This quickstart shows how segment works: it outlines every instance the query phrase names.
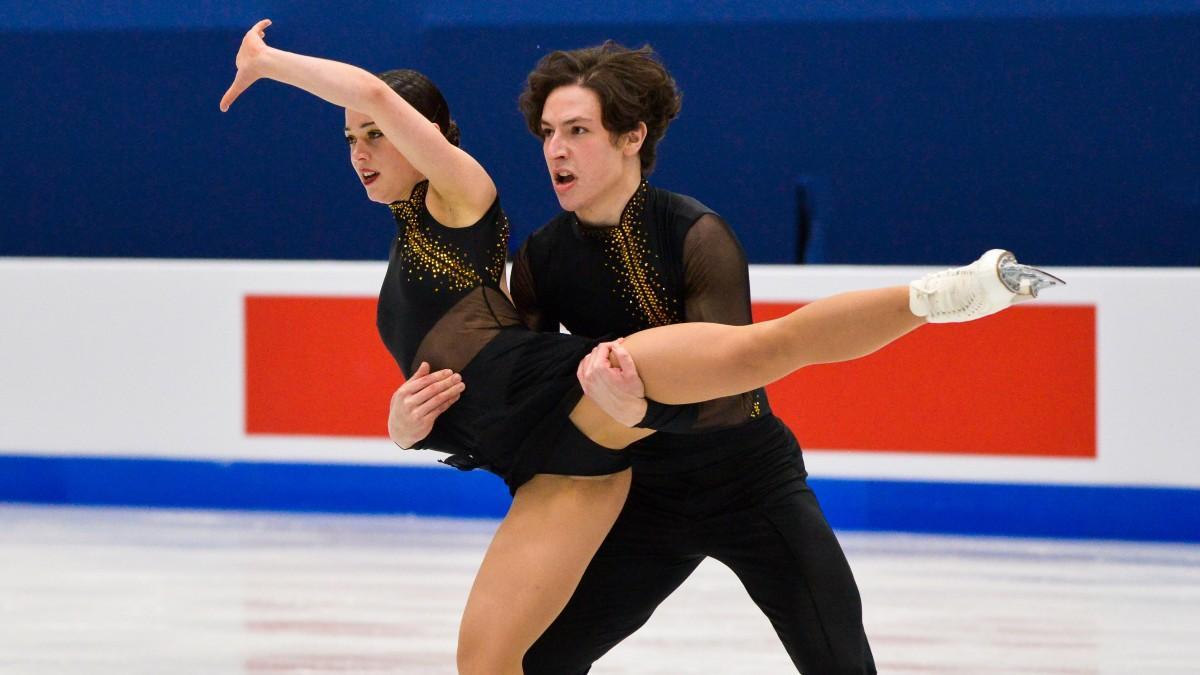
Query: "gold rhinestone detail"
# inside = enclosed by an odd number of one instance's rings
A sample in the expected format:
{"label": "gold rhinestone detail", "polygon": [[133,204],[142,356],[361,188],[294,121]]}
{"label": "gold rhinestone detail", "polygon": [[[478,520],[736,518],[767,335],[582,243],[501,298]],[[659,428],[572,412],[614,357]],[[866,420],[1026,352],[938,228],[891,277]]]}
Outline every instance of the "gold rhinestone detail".
{"label": "gold rhinestone detail", "polygon": [[644,180],[623,211],[620,221],[616,226],[603,230],[603,240],[608,261],[606,267],[617,276],[617,294],[625,300],[626,308],[650,328],[682,322],[676,303],[667,290],[657,269],[648,260],[654,256],[649,248],[643,229],[638,225],[642,222],[649,186]]}
{"label": "gold rhinestone detail", "polygon": [[510,225],[505,213],[501,211],[498,218],[498,227],[497,240],[493,244],[490,260],[486,270],[490,277],[490,281],[494,284],[499,284],[504,270],[507,257],[510,232]]}
{"label": "gold rhinestone detail", "polygon": [[[432,285],[434,292],[467,290],[483,283],[468,252],[443,240],[438,233],[423,222],[420,217],[428,187],[427,181],[417,184],[408,200],[392,203],[390,207],[396,220],[402,224],[401,241],[401,262],[407,281],[427,282]],[[493,284],[498,284],[506,260],[509,223],[505,215],[500,213],[497,241],[493,244],[486,272]]]}

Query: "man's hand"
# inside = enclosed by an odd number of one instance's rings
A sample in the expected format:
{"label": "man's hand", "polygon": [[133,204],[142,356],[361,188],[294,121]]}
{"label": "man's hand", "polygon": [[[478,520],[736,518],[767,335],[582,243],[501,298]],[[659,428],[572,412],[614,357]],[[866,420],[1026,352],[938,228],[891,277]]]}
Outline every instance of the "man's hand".
{"label": "man's hand", "polygon": [[402,449],[410,448],[429,434],[437,417],[458,400],[465,388],[461,375],[447,369],[430,374],[430,365],[423,361],[411,378],[398,388],[391,398],[388,423],[389,437]]}
{"label": "man's hand", "polygon": [[647,406],[644,386],[637,372],[632,356],[622,345],[623,338],[613,342],[601,343],[581,361],[577,369],[577,376],[585,394],[617,421],[628,427],[633,427],[645,417]]}

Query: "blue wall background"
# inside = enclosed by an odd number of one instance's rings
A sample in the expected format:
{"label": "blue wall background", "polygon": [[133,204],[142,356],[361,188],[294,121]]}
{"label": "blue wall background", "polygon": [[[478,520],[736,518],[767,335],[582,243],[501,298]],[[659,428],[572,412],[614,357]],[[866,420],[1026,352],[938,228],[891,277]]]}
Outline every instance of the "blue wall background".
{"label": "blue wall background", "polygon": [[217,110],[241,35],[258,17],[275,20],[268,39],[275,46],[357,63],[371,70],[416,66],[439,81],[464,131],[464,145],[493,172],[514,225],[514,244],[557,211],[536,144],[514,108],[525,74],[545,52],[613,39],[635,46],[647,41],[659,50],[685,94],[684,110],[662,145],[656,184],[700,197],[733,223],[755,263],[805,262],[942,264],[967,261],[989,246],[1007,246],[1029,261],[1059,265],[1200,265],[1200,2],[943,2],[683,3],[494,3],[477,0],[318,3],[248,2],[177,5],[137,1],[99,11],[93,2],[48,2],[36,6],[0,1],[0,255],[332,259],[383,259],[393,230],[386,211],[363,198],[341,142],[341,111],[276,83],[260,83],[225,116]]}

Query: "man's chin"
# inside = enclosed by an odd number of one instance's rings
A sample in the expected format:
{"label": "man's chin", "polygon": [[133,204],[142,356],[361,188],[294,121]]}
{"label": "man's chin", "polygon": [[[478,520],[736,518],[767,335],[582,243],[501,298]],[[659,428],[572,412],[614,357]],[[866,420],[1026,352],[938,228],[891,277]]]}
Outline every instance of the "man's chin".
{"label": "man's chin", "polygon": [[565,211],[573,212],[578,210],[583,203],[574,193],[574,191],[571,191],[564,194],[556,194],[559,205]]}
{"label": "man's chin", "polygon": [[387,204],[391,203],[387,199],[383,197],[384,192],[378,189],[379,188],[371,189],[375,186],[364,186],[367,198],[372,202],[382,204]]}

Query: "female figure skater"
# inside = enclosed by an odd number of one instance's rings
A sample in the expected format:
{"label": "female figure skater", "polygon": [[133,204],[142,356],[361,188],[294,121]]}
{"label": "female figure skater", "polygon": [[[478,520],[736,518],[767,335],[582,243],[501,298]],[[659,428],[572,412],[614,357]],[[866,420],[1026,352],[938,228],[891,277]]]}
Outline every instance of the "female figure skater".
{"label": "female figure skater", "polygon": [[[462,397],[435,420],[420,446],[450,452],[448,462],[466,468],[482,466],[502,476],[514,494],[512,505],[490,545],[469,596],[460,628],[458,660],[460,674],[519,675],[523,653],[561,610],[622,506],[629,484],[628,462],[619,449],[654,432],[618,423],[582,392],[576,379],[576,366],[598,346],[596,341],[568,335],[531,332],[522,325],[505,292],[504,271],[508,228],[493,181],[477,161],[457,147],[457,134],[444,99],[430,81],[414,71],[390,71],[378,77],[353,66],[278,50],[265,45],[266,19],[247,32],[236,58],[237,76],[219,104],[223,111],[257,79],[267,78],[291,84],[345,109],[345,133],[352,163],[371,200],[390,205],[398,226],[379,300],[377,324],[383,340],[407,378],[427,377],[433,367],[462,373],[450,393]],[[741,327],[699,323],[677,324],[639,332],[624,338],[614,376],[639,373],[647,396],[668,405],[697,402],[753,390],[806,365],[853,359],[872,352],[928,321],[963,321],[994,313],[1052,283],[1034,269],[1016,265],[1009,254],[995,249],[968,267],[930,275],[908,286],[845,293],[815,302],[781,319]],[[645,138],[645,126],[613,140],[626,156],[635,158]],[[425,415],[445,408],[444,400],[434,397]]]}

